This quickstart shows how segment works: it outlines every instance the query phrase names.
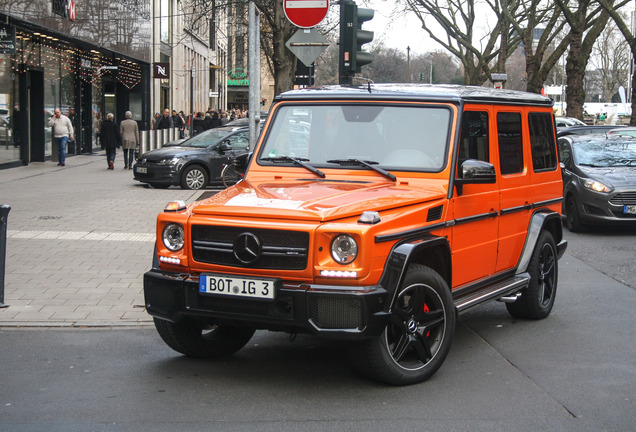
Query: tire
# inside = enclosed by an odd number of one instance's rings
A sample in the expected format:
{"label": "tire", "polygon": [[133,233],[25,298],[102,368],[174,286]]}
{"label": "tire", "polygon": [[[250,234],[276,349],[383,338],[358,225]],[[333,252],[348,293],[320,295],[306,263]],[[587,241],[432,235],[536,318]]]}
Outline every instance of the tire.
{"label": "tire", "polygon": [[221,175],[223,184],[226,188],[235,184],[243,178],[243,176],[237,172],[235,164],[231,162],[224,167]]}
{"label": "tire", "polygon": [[158,183],[148,183],[152,188],[159,189],[165,189],[169,188],[170,185],[166,184]]}
{"label": "tire", "polygon": [[165,343],[174,350],[190,357],[214,359],[228,356],[238,351],[247,344],[255,332],[255,329],[247,327],[234,327],[226,325],[216,325],[212,323],[201,322],[189,319],[176,323],[154,318],[154,324],[159,334]]}
{"label": "tire", "polygon": [[529,264],[528,271],[531,277],[529,285],[526,289],[522,290],[521,295],[515,302],[506,304],[509,313],[515,318],[530,319],[543,319],[549,315],[553,307],[557,291],[558,277],[558,261],[556,244],[552,235],[549,231],[544,230],[540,235]]}
{"label": "tire", "polygon": [[409,269],[392,307],[392,314],[389,322],[381,335],[354,345],[349,350],[354,365],[364,376],[393,385],[408,385],[421,382],[432,376],[443,363],[450,349],[456,322],[456,312],[449,288],[445,280],[436,272],[430,268],[420,265],[412,265]]}
{"label": "tire", "polygon": [[580,218],[577,204],[575,199],[572,195],[568,195],[566,202],[566,219],[565,217],[566,226],[570,232],[580,232],[584,231],[584,227],[580,220]]}
{"label": "tire", "polygon": [[208,185],[208,175],[206,171],[201,166],[197,165],[191,165],[185,169],[182,175],[181,180],[181,188],[185,189],[189,189],[196,190],[204,188]]}

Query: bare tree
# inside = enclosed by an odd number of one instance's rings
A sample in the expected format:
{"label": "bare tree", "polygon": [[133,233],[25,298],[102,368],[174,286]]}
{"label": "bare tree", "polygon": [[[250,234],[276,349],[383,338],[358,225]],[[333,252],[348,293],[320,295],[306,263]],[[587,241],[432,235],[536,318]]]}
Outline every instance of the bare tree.
{"label": "bare tree", "polygon": [[592,55],[590,59],[590,64],[596,72],[594,74],[589,71],[586,75],[586,80],[592,85],[600,91],[598,94],[602,100],[610,101],[617,92],[621,84],[626,83],[628,79],[629,63],[630,55],[629,50],[629,46],[625,43],[623,38],[613,20],[605,28],[596,42],[592,50]]}
{"label": "bare tree", "polygon": [[[477,38],[474,32],[477,18],[475,7],[476,0],[405,0],[408,7],[418,18],[422,24],[422,28],[427,32],[430,37],[459,59],[463,67],[465,76],[464,84],[480,85],[495,72],[505,72],[501,68],[505,67],[505,60],[514,50],[520,41],[518,34],[511,31],[509,19],[500,19],[494,27],[482,38]],[[442,26],[443,32],[426,21],[429,16],[433,18],[438,26]],[[499,2],[494,2],[491,7],[499,8]],[[496,64],[491,63],[496,59]]]}
{"label": "bare tree", "polygon": [[[570,47],[567,58],[566,67],[567,80],[566,97],[568,115],[577,118],[583,119],[583,105],[585,101],[584,78],[586,68],[595,42],[608,22],[610,15],[596,0],[580,0],[574,3],[567,0],[555,0],[556,5],[562,12],[570,27]],[[629,1],[623,0],[615,4],[613,0],[605,0],[609,5],[620,7]]]}
{"label": "bare tree", "polygon": [[[598,0],[603,9],[607,12],[615,23],[625,39],[631,51],[632,56],[636,56],[636,39],[629,25],[625,21],[625,20],[612,0]],[[631,99],[632,103],[631,108],[632,111],[630,121],[630,126],[636,126],[636,73],[632,74],[631,89]]]}

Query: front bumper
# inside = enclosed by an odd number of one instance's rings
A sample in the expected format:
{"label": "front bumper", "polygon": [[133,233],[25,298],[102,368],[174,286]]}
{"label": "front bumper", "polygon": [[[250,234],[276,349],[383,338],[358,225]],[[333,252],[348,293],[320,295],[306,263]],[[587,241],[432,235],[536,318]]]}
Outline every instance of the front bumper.
{"label": "front bumper", "polygon": [[187,317],[207,319],[258,328],[295,333],[310,333],[329,338],[353,340],[368,338],[379,335],[388,323],[389,313],[384,310],[387,292],[380,286],[354,288],[339,286],[307,285],[291,288],[283,286],[277,291],[275,300],[269,301],[214,296],[199,293],[199,277],[167,272],[154,269],[144,274],[144,292],[146,308],[149,314],[157,318],[177,322]]}
{"label": "front bumper", "polygon": [[[175,185],[179,183],[179,173],[171,166],[163,166],[147,164],[141,164],[139,163],[134,165],[134,179],[141,182],[145,182],[161,184]],[[146,172],[139,172],[141,168],[146,170]]]}

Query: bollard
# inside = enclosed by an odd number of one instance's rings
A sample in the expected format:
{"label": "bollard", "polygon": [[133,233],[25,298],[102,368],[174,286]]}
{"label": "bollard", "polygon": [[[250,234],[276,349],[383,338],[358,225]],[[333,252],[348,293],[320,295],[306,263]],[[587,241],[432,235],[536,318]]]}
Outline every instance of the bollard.
{"label": "bollard", "polygon": [[0,205],[0,308],[5,308],[9,306],[4,304],[4,290],[5,274],[6,252],[7,223],[8,214],[11,208],[9,205]]}

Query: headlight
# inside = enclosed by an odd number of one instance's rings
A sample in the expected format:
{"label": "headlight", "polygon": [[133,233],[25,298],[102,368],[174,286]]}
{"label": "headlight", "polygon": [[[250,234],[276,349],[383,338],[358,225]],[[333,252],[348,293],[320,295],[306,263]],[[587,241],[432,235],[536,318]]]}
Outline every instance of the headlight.
{"label": "headlight", "polygon": [[589,189],[593,190],[597,192],[602,192],[607,193],[612,192],[613,188],[602,183],[594,180],[588,179],[584,179],[582,183],[583,183],[583,186]]}
{"label": "headlight", "polygon": [[184,238],[184,230],[182,226],[178,224],[174,223],[170,223],[163,229],[162,238],[164,244],[167,249],[174,252],[179,250],[183,248],[185,243]]}
{"label": "headlight", "polygon": [[179,159],[177,158],[165,158],[167,159],[163,159],[158,162],[159,165],[174,165],[178,163]]}
{"label": "headlight", "polygon": [[333,259],[340,264],[348,264],[352,262],[356,259],[358,251],[358,246],[354,238],[349,235],[343,234],[336,237],[331,244],[331,254]]}

